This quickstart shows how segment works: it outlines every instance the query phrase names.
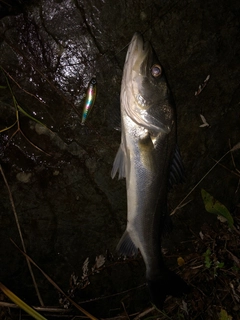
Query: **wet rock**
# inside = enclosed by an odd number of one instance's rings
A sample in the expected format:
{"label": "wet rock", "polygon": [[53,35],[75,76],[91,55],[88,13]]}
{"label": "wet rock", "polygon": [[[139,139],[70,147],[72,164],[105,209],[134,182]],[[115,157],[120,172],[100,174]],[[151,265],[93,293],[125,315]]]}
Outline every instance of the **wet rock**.
{"label": "wet rock", "polygon": [[[170,209],[174,209],[208,171],[240,138],[239,86],[239,71],[240,34],[239,21],[240,5],[236,2],[216,1],[201,3],[195,0],[175,2],[143,1],[120,1],[106,0],[96,1],[44,0],[40,2],[28,2],[21,8],[19,0],[10,5],[9,12],[5,7],[0,22],[0,63],[1,67],[0,88],[0,159],[12,192],[28,254],[67,291],[70,275],[74,272],[81,277],[83,263],[89,256],[94,265],[95,257],[108,251],[112,254],[126,224],[126,201],[125,182],[110,179],[111,166],[120,142],[120,133],[112,128],[119,128],[119,98],[122,70],[128,44],[134,32],[139,30],[152,43],[163,66],[175,100],[178,116],[178,140],[187,176],[185,184],[175,187],[169,195]],[[180,248],[180,242],[192,236],[192,232],[199,233],[201,225],[205,223],[214,224],[217,219],[205,212],[200,192],[202,187],[230,209],[234,209],[239,202],[238,177],[235,173],[239,170],[239,151],[224,158],[220,165],[216,166],[186,200],[192,200],[173,216],[175,231],[163,242],[168,251],[175,252]],[[17,293],[24,293],[30,304],[37,304],[25,261],[9,241],[10,236],[20,245],[16,224],[5,185],[0,190],[0,222],[2,230],[0,237],[0,277],[15,288]],[[102,277],[96,277],[86,291],[82,291],[79,299],[91,298],[136,286],[144,282],[144,266],[140,263],[139,267],[131,264],[120,267],[114,267]],[[80,125],[84,97],[89,81],[95,74],[98,82],[98,92],[95,105],[84,127]],[[58,304],[58,295],[39,275],[37,281],[45,296],[46,304]],[[149,302],[146,292],[136,292],[136,300],[130,303],[134,312]],[[102,317],[111,309],[119,308],[119,301],[108,299]],[[211,75],[207,85],[199,95],[194,94],[207,76]],[[201,114],[211,126],[201,128]],[[101,303],[91,305],[100,315]]]}

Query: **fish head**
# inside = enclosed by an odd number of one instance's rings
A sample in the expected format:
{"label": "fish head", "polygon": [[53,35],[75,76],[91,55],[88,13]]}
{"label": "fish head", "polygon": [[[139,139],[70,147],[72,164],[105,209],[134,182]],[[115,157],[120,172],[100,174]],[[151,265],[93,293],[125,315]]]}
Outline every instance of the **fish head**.
{"label": "fish head", "polygon": [[125,62],[122,82],[121,99],[121,104],[130,118],[138,124],[146,128],[150,133],[157,134],[160,132],[169,133],[175,120],[175,110],[174,105],[168,85],[161,65],[154,50],[149,42],[144,42],[142,35],[138,33],[135,33],[129,46]]}

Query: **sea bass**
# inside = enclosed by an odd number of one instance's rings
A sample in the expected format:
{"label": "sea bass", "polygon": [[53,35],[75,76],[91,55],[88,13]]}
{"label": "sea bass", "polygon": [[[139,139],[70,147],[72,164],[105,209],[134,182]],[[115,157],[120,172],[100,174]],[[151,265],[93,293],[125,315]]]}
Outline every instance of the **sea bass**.
{"label": "sea bass", "polygon": [[121,143],[114,162],[112,172],[112,179],[119,171],[119,178],[126,177],[127,201],[127,227],[116,249],[123,255],[130,256],[137,254],[139,248],[146,266],[146,278],[151,300],[160,309],[167,295],[178,296],[188,291],[188,287],[183,280],[165,266],[161,251],[161,238],[168,220],[167,193],[170,185],[182,179],[182,164],[179,152],[176,146],[176,113],[172,97],[161,65],[151,45],[143,40],[139,33],[135,33],[129,46],[125,62],[121,87]]}

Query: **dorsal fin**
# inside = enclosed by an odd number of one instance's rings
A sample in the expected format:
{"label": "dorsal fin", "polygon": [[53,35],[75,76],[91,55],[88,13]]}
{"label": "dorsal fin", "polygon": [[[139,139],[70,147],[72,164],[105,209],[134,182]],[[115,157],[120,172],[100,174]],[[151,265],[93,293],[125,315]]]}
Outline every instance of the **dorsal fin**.
{"label": "dorsal fin", "polygon": [[185,181],[185,172],[181,157],[180,152],[178,146],[176,146],[170,169],[169,176],[169,188],[170,188],[175,184],[181,183]]}

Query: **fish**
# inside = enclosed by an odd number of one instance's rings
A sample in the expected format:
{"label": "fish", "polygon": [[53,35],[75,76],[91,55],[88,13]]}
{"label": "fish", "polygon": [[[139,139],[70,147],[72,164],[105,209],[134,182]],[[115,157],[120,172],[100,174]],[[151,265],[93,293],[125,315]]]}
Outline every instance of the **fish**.
{"label": "fish", "polygon": [[140,33],[135,33],[129,45],[125,61],[122,79],[120,99],[121,109],[121,142],[114,161],[111,175],[113,179],[118,172],[119,179],[126,178],[127,203],[127,224],[126,229],[117,246],[117,251],[124,256],[134,256],[140,251],[146,267],[146,279],[151,301],[157,308],[161,309],[167,295],[179,296],[189,292],[189,286],[177,275],[166,267],[161,250],[161,243],[162,237],[167,231],[170,218],[168,210],[167,194],[170,186],[184,179],[184,171],[179,150],[177,146],[176,117],[176,110],[170,89],[162,67],[153,48],[149,42],[145,42]]}
{"label": "fish", "polygon": [[89,114],[92,109],[95,102],[97,91],[97,84],[96,77],[93,77],[90,81],[87,89],[83,110],[81,124],[84,125],[87,118]]}

